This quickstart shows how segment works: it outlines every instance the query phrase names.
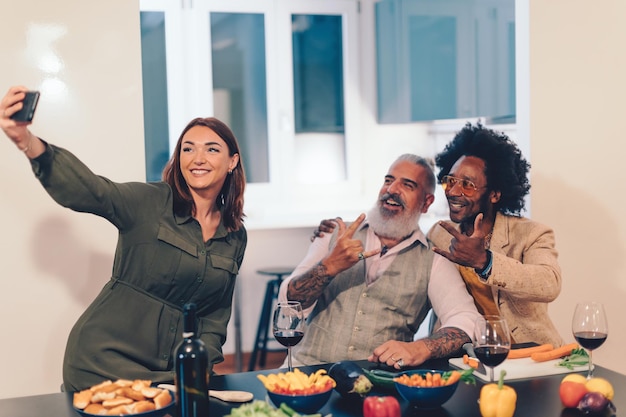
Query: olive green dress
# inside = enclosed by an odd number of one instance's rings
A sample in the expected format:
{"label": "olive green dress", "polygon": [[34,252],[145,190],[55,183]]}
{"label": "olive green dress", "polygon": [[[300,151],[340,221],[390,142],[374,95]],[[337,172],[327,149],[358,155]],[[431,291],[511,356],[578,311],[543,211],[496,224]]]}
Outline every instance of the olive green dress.
{"label": "olive green dress", "polygon": [[182,306],[190,301],[197,304],[199,320],[198,331],[207,347],[211,366],[223,360],[222,349],[230,316],[235,280],[242,262],[247,241],[245,228],[229,233],[221,223],[214,237],[204,243],[200,224],[189,215],[180,216],[173,212],[172,191],[166,183],[116,183],[93,173],[71,153],[53,145],[47,145],[46,152],[31,162],[35,175],[56,202],[75,211],[95,214],[109,220],[119,231],[111,279],[74,325],[67,342],[63,370],[64,388],[69,391],[80,390],[108,379],[149,379],[155,382],[171,382],[174,378],[174,351],[182,336]]}

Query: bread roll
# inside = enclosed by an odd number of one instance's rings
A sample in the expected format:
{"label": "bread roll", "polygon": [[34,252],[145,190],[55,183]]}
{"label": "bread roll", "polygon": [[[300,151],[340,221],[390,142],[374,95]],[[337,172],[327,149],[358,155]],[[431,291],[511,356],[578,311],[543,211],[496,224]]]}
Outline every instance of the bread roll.
{"label": "bread roll", "polygon": [[108,410],[100,403],[92,403],[87,406],[83,411],[86,413],[97,415],[106,415],[106,414]]}
{"label": "bread roll", "polygon": [[141,394],[145,396],[147,398],[154,398],[158,395],[163,391],[162,389],[153,387],[145,387],[140,390]]}
{"label": "bread roll", "polygon": [[116,397],[116,393],[114,391],[112,392],[106,392],[98,391],[92,394],[91,402],[96,403],[100,403],[106,400],[108,400],[112,399]]}
{"label": "bread roll", "polygon": [[134,380],[132,386],[133,389],[137,391],[141,391],[142,388],[149,387],[152,383],[152,381],[148,380]]}
{"label": "bread roll", "polygon": [[147,400],[142,400],[144,401],[138,401],[136,402],[130,406],[132,409],[134,414],[136,414],[155,410],[156,408],[155,404],[151,401]]}
{"label": "bread roll", "polygon": [[86,408],[90,404],[93,393],[90,389],[87,389],[82,391],[74,393],[73,398],[73,404],[75,408],[82,409]]}
{"label": "bread roll", "polygon": [[[109,387],[113,385],[113,382],[110,380],[106,380],[99,384],[97,384],[95,385],[90,388],[92,392],[101,391],[102,391],[107,387]],[[110,387],[114,389],[116,388],[114,387]],[[105,391],[105,392],[109,392],[110,390],[109,391]]]}
{"label": "bread roll", "polygon": [[118,379],[118,380],[114,382],[114,384],[120,387],[129,387],[133,385],[134,381],[123,379]]}
{"label": "bread roll", "polygon": [[108,409],[106,415],[117,415],[119,416],[132,414],[132,410],[131,410],[129,405],[121,405],[116,407]]}
{"label": "bread roll", "polygon": [[153,401],[156,407],[156,409],[160,409],[165,407],[171,403],[172,402],[172,398],[169,391],[167,390],[162,390],[162,392],[155,397],[154,397]]}
{"label": "bread roll", "polygon": [[116,407],[120,405],[127,405],[131,404],[135,401],[131,399],[126,397],[116,396],[115,398],[108,400],[103,401],[102,404],[105,408],[112,408]]}
{"label": "bread roll", "polygon": [[134,390],[130,387],[125,387],[121,388],[118,388],[115,392],[118,396],[122,396],[125,397],[130,398],[136,401],[141,401],[146,399],[144,395],[139,391]]}

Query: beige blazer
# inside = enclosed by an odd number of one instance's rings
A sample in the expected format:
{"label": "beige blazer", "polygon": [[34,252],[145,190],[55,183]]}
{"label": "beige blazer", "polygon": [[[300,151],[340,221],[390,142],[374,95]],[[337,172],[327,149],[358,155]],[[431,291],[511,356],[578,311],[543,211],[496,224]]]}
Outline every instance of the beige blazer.
{"label": "beige blazer", "polygon": [[[563,341],[548,314],[548,304],[557,298],[561,289],[561,271],[557,260],[558,254],[555,248],[555,236],[551,228],[523,217],[510,216],[497,213],[490,248],[493,254],[493,266],[486,284],[491,286],[494,299],[502,316],[506,319],[516,343],[535,342],[540,344],[551,343],[556,347],[562,345]],[[436,223],[428,233],[428,237],[436,247],[448,250],[452,236]]]}

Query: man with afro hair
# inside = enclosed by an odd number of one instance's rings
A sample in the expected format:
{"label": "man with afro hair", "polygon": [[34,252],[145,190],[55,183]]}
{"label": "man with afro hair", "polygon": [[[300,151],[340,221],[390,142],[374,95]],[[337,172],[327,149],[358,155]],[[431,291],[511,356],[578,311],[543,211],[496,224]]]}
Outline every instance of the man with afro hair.
{"label": "man with afro hair", "polygon": [[530,166],[515,143],[502,133],[486,128],[479,123],[474,125],[467,123],[435,159],[439,171],[437,177],[445,192],[451,221],[442,221],[434,225],[428,234],[435,252],[456,263],[480,313],[484,315],[500,315],[507,320],[513,343],[535,342],[539,344],[550,343],[556,347],[562,345],[563,341],[548,314],[548,304],[557,298],[561,289],[561,271],[558,263],[554,232],[551,228],[521,216],[530,187],[528,173]]}

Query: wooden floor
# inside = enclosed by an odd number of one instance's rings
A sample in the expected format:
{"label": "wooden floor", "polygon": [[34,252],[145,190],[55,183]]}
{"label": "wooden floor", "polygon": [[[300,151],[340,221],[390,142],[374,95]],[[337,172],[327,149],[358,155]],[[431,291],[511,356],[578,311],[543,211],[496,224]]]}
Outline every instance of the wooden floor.
{"label": "wooden floor", "polygon": [[[266,369],[276,369],[280,367],[286,358],[286,353],[282,352],[267,352],[265,367],[258,367],[259,358],[257,356],[257,365],[255,370]],[[228,374],[237,372],[234,353],[229,355],[225,355],[224,362],[214,366],[214,372],[218,374]],[[241,371],[245,373],[248,369],[251,352],[244,352],[242,357]]]}

